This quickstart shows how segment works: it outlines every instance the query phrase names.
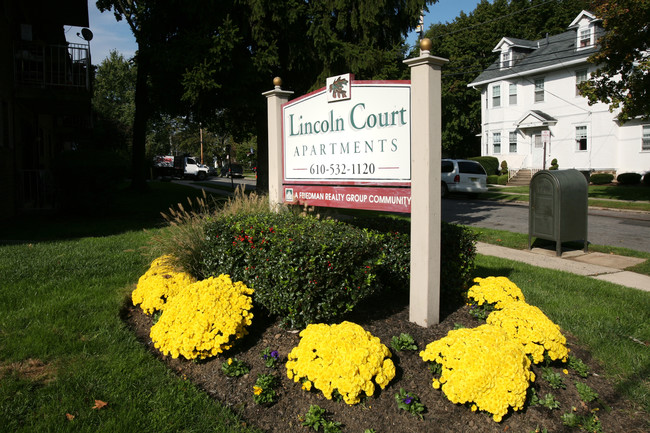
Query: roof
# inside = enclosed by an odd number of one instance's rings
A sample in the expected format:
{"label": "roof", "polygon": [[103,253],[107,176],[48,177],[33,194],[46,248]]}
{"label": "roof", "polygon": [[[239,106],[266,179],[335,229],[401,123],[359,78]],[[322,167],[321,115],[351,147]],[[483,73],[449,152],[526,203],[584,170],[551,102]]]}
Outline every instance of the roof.
{"label": "roof", "polygon": [[509,37],[505,37],[501,39],[501,40],[493,50],[493,52],[501,51],[501,46],[506,44],[512,47],[517,47],[531,49],[536,49],[537,47],[536,42],[528,40],[516,38]]}
{"label": "roof", "polygon": [[539,110],[529,110],[515,123],[518,128],[522,129],[553,125],[557,123],[557,119]]}
{"label": "roof", "polygon": [[[529,75],[539,73],[551,69],[558,69],[570,64],[586,62],[588,57],[598,51],[597,45],[576,51],[576,29],[534,41],[528,41],[528,47],[536,47],[533,51],[524,55],[519,59],[515,61],[515,65],[509,68],[500,69],[500,60],[497,56],[494,62],[467,86],[472,87],[482,85],[508,77]],[[595,41],[603,32],[601,27],[595,26]],[[503,38],[500,43],[506,39],[520,42],[525,40],[510,38]],[[525,46],[521,43],[516,45]]]}

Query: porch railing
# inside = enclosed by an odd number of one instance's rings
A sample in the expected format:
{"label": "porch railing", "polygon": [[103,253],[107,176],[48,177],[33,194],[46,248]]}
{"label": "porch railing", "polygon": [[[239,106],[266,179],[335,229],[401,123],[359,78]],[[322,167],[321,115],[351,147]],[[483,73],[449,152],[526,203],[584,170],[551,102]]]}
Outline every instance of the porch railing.
{"label": "porch railing", "polygon": [[64,45],[41,44],[29,42],[22,42],[14,45],[14,72],[15,82],[20,85],[34,87],[56,87],[73,88],[89,90],[89,70],[90,64],[89,49],[87,45],[71,43]]}

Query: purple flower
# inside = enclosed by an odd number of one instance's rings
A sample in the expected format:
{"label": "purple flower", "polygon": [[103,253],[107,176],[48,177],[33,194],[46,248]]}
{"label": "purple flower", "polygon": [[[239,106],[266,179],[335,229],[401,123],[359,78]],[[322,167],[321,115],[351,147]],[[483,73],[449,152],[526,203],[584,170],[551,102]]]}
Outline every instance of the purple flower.
{"label": "purple flower", "polygon": [[275,351],[272,351],[270,355],[271,355],[271,357],[277,360],[279,358],[279,354],[278,351],[274,350]]}
{"label": "purple flower", "polygon": [[413,400],[412,397],[408,396],[407,397],[403,399],[403,402],[408,405],[409,404],[411,404]]}

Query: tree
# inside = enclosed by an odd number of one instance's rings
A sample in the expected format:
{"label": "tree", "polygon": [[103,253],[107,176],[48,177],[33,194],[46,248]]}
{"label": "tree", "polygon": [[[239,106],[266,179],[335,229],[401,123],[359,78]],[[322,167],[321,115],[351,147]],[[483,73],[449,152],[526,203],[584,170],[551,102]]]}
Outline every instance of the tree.
{"label": "tree", "polygon": [[[190,116],[220,134],[227,128],[236,141],[241,142],[256,134],[258,143],[266,143],[266,103],[261,93],[271,88],[273,76],[280,75],[291,89],[300,94],[324,85],[325,77],[338,73],[353,72],[361,79],[382,78],[396,70],[406,70],[402,63],[405,52],[404,37],[416,24],[421,9],[434,0],[387,0],[378,3],[374,0],[326,0],[306,2],[302,0],[275,1],[267,0],[245,0],[233,1],[199,0],[191,2],[175,0],[161,1],[98,0],[97,5],[101,11],[112,10],[118,19],[126,19],[138,43],[136,93],[136,109],[133,132],[133,186],[144,185],[145,130],[147,119],[157,111],[165,114]],[[260,146],[258,154],[260,173],[258,188],[266,189],[266,146]]]}
{"label": "tree", "polygon": [[94,78],[92,103],[93,109],[98,118],[95,127],[97,131],[95,142],[100,141],[106,142],[103,147],[110,147],[114,149],[127,149],[126,144],[132,142],[132,130],[135,111],[135,91],[136,69],[133,63],[128,61],[116,51],[112,50],[109,55],[98,67]]}
{"label": "tree", "polygon": [[223,123],[232,127],[231,131],[237,140],[246,139],[246,132],[254,131],[260,144],[257,155],[259,171],[258,188],[265,189],[267,184],[266,123],[266,103],[260,94],[271,88],[273,76],[281,76],[287,88],[299,95],[324,85],[326,77],[345,72],[353,72],[358,79],[389,78],[394,72],[403,73],[407,68],[401,64],[406,51],[404,41],[407,31],[416,25],[421,9],[434,1],[418,0],[386,0],[380,3],[373,0],[327,0],[306,2],[302,0],[291,0],[280,2],[265,0],[243,0],[232,5],[227,3],[230,14],[207,18],[191,29],[196,34],[190,39],[211,42],[202,48],[209,54],[187,71],[183,78],[185,89],[184,100],[197,109],[201,119],[207,121],[207,117],[216,110],[220,110]]}
{"label": "tree", "polygon": [[[180,81],[181,74],[185,66],[183,50],[174,44],[175,51],[170,51],[168,42],[174,38],[181,29],[191,27],[206,11],[197,9],[194,2],[185,2],[177,0],[160,1],[148,0],[97,0],[96,5],[100,11],[112,11],[118,21],[123,19],[127,21],[135,38],[138,48],[134,59],[137,66],[135,90],[135,108],[133,124],[132,159],[131,188],[141,190],[146,189],[146,166],[145,157],[148,123],[153,115],[162,113],[173,114],[182,113],[187,114],[187,108],[180,103],[181,86]],[[220,9],[215,8],[215,13]]]}
{"label": "tree", "polygon": [[556,34],[566,31],[567,26],[586,5],[586,0],[560,0],[556,1],[540,0],[495,0],[491,3],[487,0],[482,0],[473,11],[468,14],[462,13],[450,23],[432,25],[424,35],[432,40],[431,54],[449,59],[442,72],[442,131],[443,155],[456,158],[476,156],[480,153],[481,103],[478,91],[466,86],[494,61],[497,56],[491,51],[504,36],[533,40],[542,38],[547,34]]}
{"label": "tree", "polygon": [[600,48],[598,52],[590,57],[589,61],[598,66],[589,79],[580,86],[581,93],[588,98],[591,105],[600,102],[609,104],[610,111],[620,109],[617,119],[623,123],[640,116],[645,120],[650,119],[650,0],[620,0],[616,1],[600,0],[592,0],[592,11],[603,20],[603,26],[606,32],[598,41]]}

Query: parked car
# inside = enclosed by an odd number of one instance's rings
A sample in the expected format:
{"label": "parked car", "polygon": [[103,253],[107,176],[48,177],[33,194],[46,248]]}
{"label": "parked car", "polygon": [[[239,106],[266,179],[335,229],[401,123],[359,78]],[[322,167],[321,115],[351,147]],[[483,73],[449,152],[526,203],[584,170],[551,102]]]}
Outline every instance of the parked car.
{"label": "parked car", "polygon": [[450,192],[457,193],[468,193],[475,194],[487,191],[487,174],[485,170],[478,162],[469,160],[442,159],[441,165],[441,191],[442,197],[446,197]]}
{"label": "parked car", "polygon": [[231,164],[224,167],[223,167],[221,172],[221,176],[230,177],[243,177],[243,167],[239,164]]}

